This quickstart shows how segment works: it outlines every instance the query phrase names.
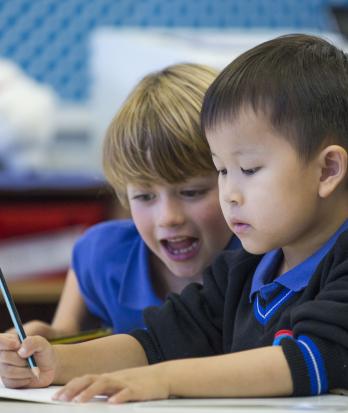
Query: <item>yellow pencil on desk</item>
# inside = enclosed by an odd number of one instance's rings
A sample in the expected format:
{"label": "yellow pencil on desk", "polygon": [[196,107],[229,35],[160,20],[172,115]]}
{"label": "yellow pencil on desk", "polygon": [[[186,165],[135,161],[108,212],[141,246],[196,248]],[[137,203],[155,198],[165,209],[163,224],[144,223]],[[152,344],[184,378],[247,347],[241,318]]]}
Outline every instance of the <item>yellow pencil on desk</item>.
{"label": "yellow pencil on desk", "polygon": [[[26,337],[26,335],[20,318],[14,302],[9,290],[4,276],[0,268],[0,289],[2,293],[5,303],[10,315],[13,324],[15,328],[19,338],[20,342],[23,342]],[[33,374],[36,378],[39,378],[40,371],[33,356],[29,356],[27,359],[29,367],[30,367]]]}
{"label": "yellow pencil on desk", "polygon": [[82,331],[74,335],[58,337],[47,340],[52,344],[72,344],[79,343],[91,340],[108,336],[112,334],[112,329],[110,328],[101,328],[97,329],[84,331]]}

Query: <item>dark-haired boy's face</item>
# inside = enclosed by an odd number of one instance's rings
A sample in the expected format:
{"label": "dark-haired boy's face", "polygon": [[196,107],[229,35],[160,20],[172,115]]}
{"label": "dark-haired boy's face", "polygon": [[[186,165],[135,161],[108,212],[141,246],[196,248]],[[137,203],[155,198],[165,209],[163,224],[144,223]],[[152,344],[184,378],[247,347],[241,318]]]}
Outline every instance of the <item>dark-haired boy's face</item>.
{"label": "dark-haired boy's face", "polygon": [[219,173],[219,197],[224,216],[230,228],[240,239],[245,249],[250,252],[258,254],[274,249],[291,245],[301,248],[302,243],[306,244],[306,238],[317,225],[318,195],[317,191],[318,169],[314,161],[304,165],[293,148],[288,141],[272,128],[265,117],[256,114],[251,110],[243,110],[235,120],[229,123],[220,124],[217,128],[206,132],[215,165]]}

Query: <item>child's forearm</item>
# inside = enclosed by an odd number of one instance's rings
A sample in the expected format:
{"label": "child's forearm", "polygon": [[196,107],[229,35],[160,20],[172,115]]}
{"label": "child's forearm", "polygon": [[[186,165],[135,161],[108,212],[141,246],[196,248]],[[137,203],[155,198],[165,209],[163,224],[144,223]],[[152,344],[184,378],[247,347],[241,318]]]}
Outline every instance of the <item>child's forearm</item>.
{"label": "child's forearm", "polygon": [[186,397],[248,397],[287,396],[292,394],[293,388],[290,371],[281,347],[266,347],[237,353],[211,357],[173,361],[163,363],[164,372],[167,376],[171,395]]}
{"label": "child's forearm", "polygon": [[130,335],[120,334],[89,341],[84,343],[68,345],[58,345],[54,346],[56,357],[56,372],[53,384],[65,384],[74,377],[90,373],[94,374],[105,373],[122,369],[127,368],[145,366],[148,364],[147,358],[143,349],[139,342]]}

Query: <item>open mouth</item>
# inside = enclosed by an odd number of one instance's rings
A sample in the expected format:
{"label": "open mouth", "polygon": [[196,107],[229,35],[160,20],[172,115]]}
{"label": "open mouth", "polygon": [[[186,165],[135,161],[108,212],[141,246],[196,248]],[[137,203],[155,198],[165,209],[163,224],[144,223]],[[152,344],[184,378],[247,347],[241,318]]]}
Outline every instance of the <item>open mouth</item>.
{"label": "open mouth", "polygon": [[160,240],[162,246],[169,257],[174,260],[180,261],[189,259],[196,255],[199,249],[199,240],[194,237],[188,237],[179,237],[167,239]]}

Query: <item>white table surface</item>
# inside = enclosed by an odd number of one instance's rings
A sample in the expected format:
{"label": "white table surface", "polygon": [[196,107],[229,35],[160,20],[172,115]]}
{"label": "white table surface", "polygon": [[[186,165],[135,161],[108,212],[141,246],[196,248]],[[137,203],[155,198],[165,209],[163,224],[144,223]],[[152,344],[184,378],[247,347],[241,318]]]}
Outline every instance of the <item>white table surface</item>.
{"label": "white table surface", "polygon": [[248,413],[258,412],[259,413],[320,412],[348,412],[348,397],[330,395],[326,396],[303,398],[247,399],[176,399],[159,401],[132,403],[121,405],[109,405],[105,402],[101,402],[81,404],[49,404],[0,399],[0,410],[5,413],[60,413],[68,411],[74,413],[87,412],[102,413],[100,412],[135,413],[209,413],[215,412]]}

